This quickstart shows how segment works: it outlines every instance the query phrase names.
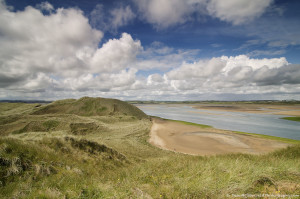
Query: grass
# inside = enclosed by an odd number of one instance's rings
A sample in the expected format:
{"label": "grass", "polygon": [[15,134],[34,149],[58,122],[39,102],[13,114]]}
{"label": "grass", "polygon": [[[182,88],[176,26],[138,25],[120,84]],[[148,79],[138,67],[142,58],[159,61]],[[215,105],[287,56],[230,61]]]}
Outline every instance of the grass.
{"label": "grass", "polygon": [[284,118],[280,118],[283,119],[293,121],[295,121],[300,122],[300,117],[282,117]]}
{"label": "grass", "polygon": [[269,139],[278,141],[291,144],[300,144],[300,140],[295,140],[287,138],[278,137],[274,136],[266,135],[261,134],[249,133],[237,131],[232,131],[235,133],[241,134],[254,136],[266,139]]}
{"label": "grass", "polygon": [[[1,124],[0,151],[0,198],[225,198],[229,195],[234,194],[300,194],[300,144],[296,144],[287,148],[264,155],[231,154],[208,157],[193,156],[162,150],[151,145],[147,142],[151,123],[147,118],[141,119],[131,115],[114,115],[105,115],[83,116],[71,114],[56,114],[34,115],[36,108],[32,107],[31,111],[27,109],[18,119],[12,122]],[[33,122],[24,132],[17,134],[11,134],[16,129],[21,129]],[[35,132],[36,126],[45,128]],[[73,134],[72,129],[83,133]],[[5,112],[11,115],[11,111]]]}
{"label": "grass", "polygon": [[147,115],[140,110],[134,106],[122,101],[114,99],[100,98],[96,98],[84,97],[77,100],[73,99],[61,100],[56,101],[46,106],[41,107],[31,114],[35,115],[56,114],[73,114],[81,116],[96,116],[117,115],[121,116],[126,115],[133,115],[140,119],[147,118]]}
{"label": "grass", "polygon": [[153,118],[158,118],[163,120],[177,122],[182,124],[189,125],[197,126],[203,128],[213,128],[212,126],[201,124],[189,122],[178,120],[167,119],[155,116],[150,116]]}
{"label": "grass", "polygon": [[203,128],[212,128],[212,126],[201,124],[200,124],[189,122],[177,120],[173,120],[167,119],[168,121],[172,121],[180,123],[187,125],[191,125],[196,126]]}

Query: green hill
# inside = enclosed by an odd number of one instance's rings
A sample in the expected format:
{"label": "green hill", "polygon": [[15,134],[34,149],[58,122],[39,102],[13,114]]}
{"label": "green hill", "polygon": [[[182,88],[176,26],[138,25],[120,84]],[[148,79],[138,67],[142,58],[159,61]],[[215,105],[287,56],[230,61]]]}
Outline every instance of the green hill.
{"label": "green hill", "polygon": [[138,119],[147,118],[146,114],[136,107],[132,105],[122,101],[116,99],[102,98],[98,98],[84,97],[77,100],[73,99],[69,99],[56,101],[46,106],[42,107],[38,110],[33,113],[33,115],[57,114],[73,114],[81,116],[98,116],[117,115],[121,115],[132,116],[138,118]]}

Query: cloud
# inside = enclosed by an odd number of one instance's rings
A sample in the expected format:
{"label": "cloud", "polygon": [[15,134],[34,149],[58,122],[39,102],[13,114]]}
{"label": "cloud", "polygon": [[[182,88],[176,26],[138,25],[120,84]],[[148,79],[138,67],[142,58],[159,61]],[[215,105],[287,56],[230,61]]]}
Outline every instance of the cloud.
{"label": "cloud", "polygon": [[142,49],[140,41],[134,41],[130,35],[126,33],[123,33],[121,38],[119,40],[117,39],[111,39],[100,48],[96,51],[91,60],[91,65],[93,69],[94,72],[110,72],[119,71],[126,68],[131,64],[134,62],[135,58],[138,53]]}
{"label": "cloud", "polygon": [[154,25],[156,28],[161,29],[167,28],[176,24],[181,24],[185,22],[189,19],[191,13],[194,12],[195,6],[196,5],[201,2],[205,2],[200,0],[196,1],[190,0],[185,1],[179,0],[166,0],[162,1],[158,0],[134,0],[140,12],[144,18],[146,20],[150,23]]}
{"label": "cloud", "polygon": [[173,87],[179,90],[186,90],[203,91],[211,93],[218,91],[219,92],[237,92],[243,90],[247,93],[253,92],[259,88],[263,88],[265,86],[273,86],[278,85],[282,86],[292,84],[300,84],[300,65],[295,65],[289,64],[285,58],[259,59],[254,59],[250,58],[245,55],[238,55],[240,56],[230,57],[225,56],[213,58],[209,60],[201,60],[197,62],[184,64],[178,68],[171,70],[166,74],[167,78],[171,83]]}
{"label": "cloud", "polygon": [[105,20],[104,22],[105,17],[105,13],[104,6],[101,4],[97,4],[90,14],[91,22],[91,23],[93,27],[98,27],[98,26],[102,28],[103,29],[108,28],[106,27],[107,25]]}
{"label": "cloud", "polygon": [[249,58],[248,56],[244,55],[240,55],[239,56],[235,56],[226,57],[228,56],[223,56],[219,59],[226,61],[226,66],[223,70],[224,72],[228,72],[234,68],[240,66],[249,66],[254,70],[261,68],[264,66],[266,66],[270,69],[277,68],[279,68],[285,65],[288,65],[288,61],[284,57],[278,58],[273,58],[269,59],[267,58],[259,59]]}
{"label": "cloud", "polygon": [[224,68],[226,63],[221,59],[219,58],[213,58],[210,60],[205,60],[203,61],[201,60],[197,62],[190,64],[192,63],[186,63],[182,64],[182,66],[167,73],[168,78],[172,79],[173,80],[181,80],[195,78],[205,78],[209,77],[218,73]]}
{"label": "cloud", "polygon": [[238,99],[242,100],[253,99],[280,99],[293,98],[298,99],[296,93],[300,91],[299,82],[300,84],[300,65],[289,64],[285,58],[259,59],[251,58],[245,55],[240,55],[231,57],[225,56],[217,57],[209,59],[201,59],[192,63],[182,63],[177,67],[173,68],[169,71],[164,73],[155,73],[151,74],[145,79],[136,80],[142,86],[134,88],[134,93],[128,90],[126,93],[130,93],[136,96],[136,99],[142,96],[142,99],[181,100],[192,100],[222,99],[229,100]]}
{"label": "cloud", "polygon": [[145,47],[143,51],[140,52],[137,56],[137,61],[134,66],[136,68],[142,70],[150,70],[157,69],[155,70],[165,71],[171,68],[179,67],[183,62],[194,61],[196,56],[201,50],[197,49],[177,49],[171,48],[167,46],[162,43],[155,41],[149,46]]}
{"label": "cloud", "polygon": [[148,22],[154,25],[158,29],[164,29],[178,24],[182,24],[188,21],[193,20],[200,20],[205,16],[209,16],[220,19],[222,21],[228,22],[234,25],[238,25],[246,23],[252,20],[261,16],[272,4],[273,0],[263,0],[265,1],[257,0],[225,0],[188,0],[184,1],[178,0],[166,0],[162,1],[158,0],[134,0],[142,17]]}
{"label": "cloud", "polygon": [[283,49],[279,50],[256,50],[252,51],[246,55],[253,57],[265,55],[263,56],[275,56],[282,55],[286,53],[286,50]]}
{"label": "cloud", "polygon": [[116,32],[118,28],[124,26],[128,24],[134,20],[136,16],[129,5],[125,6],[127,7],[122,6],[122,5],[118,7],[111,10],[106,10],[102,4],[97,4],[95,8],[92,11],[90,15],[91,17],[91,24],[95,27],[102,29],[102,30],[107,31]]}
{"label": "cloud", "polygon": [[288,61],[284,58],[260,59],[252,59],[245,55],[238,55],[240,56],[230,57],[225,56],[213,58],[208,60],[201,60],[197,62],[193,63],[187,63],[183,64],[178,68],[172,70],[167,73],[167,77],[172,80],[200,79],[205,79],[205,81],[212,81],[219,80],[217,81],[223,80],[232,82],[232,81],[250,78],[251,75],[249,73],[255,72],[263,69],[268,70],[264,72],[267,72],[276,69],[278,70],[283,67],[288,65]]}
{"label": "cloud", "polygon": [[41,9],[39,10],[44,10],[50,12],[55,9],[54,8],[49,2],[43,2],[39,4],[38,3],[37,8]]}
{"label": "cloud", "polygon": [[288,84],[292,85],[300,83],[300,65],[298,64],[289,64],[291,65],[286,65],[282,67],[275,69],[271,69],[270,71],[267,67],[263,67],[258,70],[254,72],[253,77],[254,81],[259,85],[264,85],[262,86],[269,85],[281,85]]}
{"label": "cloud", "polygon": [[0,30],[1,34],[0,41],[1,46],[0,53],[0,67],[2,75],[12,78],[23,76],[27,76],[32,73],[39,72],[44,72],[63,75],[73,73],[74,69],[82,70],[85,66],[83,57],[76,56],[77,53],[96,49],[99,42],[103,36],[102,32],[91,28],[87,19],[83,15],[81,11],[76,9],[57,9],[55,13],[45,16],[41,12],[41,11],[29,6],[23,11],[17,12],[12,12],[6,9],[2,3],[0,10]]}
{"label": "cloud", "polygon": [[[65,9],[61,8],[54,10],[49,3],[40,4],[38,9],[30,6],[26,7],[24,11],[13,12],[2,2],[0,5],[0,77],[0,89],[18,92],[71,91],[83,91],[91,89],[102,90],[109,90],[121,87],[130,87],[135,81],[136,69],[130,69],[130,64],[133,64],[138,53],[142,48],[139,40],[134,41],[128,33],[123,33],[119,39],[111,39],[105,43],[99,49],[98,45],[103,36],[102,32],[91,27],[87,19],[80,10],[72,8]],[[53,10],[48,15],[44,15],[41,11],[41,6]]]}
{"label": "cloud", "polygon": [[127,7],[122,7],[114,9],[111,12],[112,17],[112,21],[111,25],[114,29],[118,29],[116,28],[126,25],[135,18],[135,14],[132,11],[130,7],[131,6],[125,6]]}
{"label": "cloud", "polygon": [[223,21],[229,22],[235,25],[238,25],[252,20],[257,17],[261,16],[265,11],[271,4],[274,0],[262,0],[264,1],[258,0],[225,0],[227,1],[221,0],[209,0],[207,5],[207,9],[210,15],[214,17],[218,18]]}
{"label": "cloud", "polygon": [[[246,49],[251,52],[254,51],[252,56],[266,55],[278,55],[281,53],[283,54],[285,50],[288,51],[290,47],[294,47],[300,45],[300,28],[298,24],[299,20],[295,18],[291,18],[275,16],[268,17],[262,18],[254,23],[250,23],[243,27],[242,29],[238,27],[234,27],[226,28],[226,30],[220,30],[226,35],[233,35],[252,38],[254,39],[246,41],[242,46],[236,50],[241,50]],[[255,51],[259,48],[260,49],[264,49],[265,52]]]}
{"label": "cloud", "polygon": [[164,78],[159,74],[152,74],[148,76],[147,80],[149,84],[156,83],[160,83],[164,81]]}
{"label": "cloud", "polygon": [[[44,15],[40,8],[27,6],[23,11],[15,12],[1,1],[0,6],[0,98],[47,99],[56,99],[73,97],[77,98],[85,95],[94,96],[103,96],[124,99],[148,99],[173,100],[206,99],[220,96],[226,98],[230,96],[269,96],[279,98],[285,96],[299,98],[300,88],[300,65],[290,64],[284,57],[267,59],[255,59],[245,55],[216,57],[208,59],[198,59],[202,51],[187,49],[175,49],[155,41],[151,45],[143,47],[140,41],[133,39],[130,34],[124,33],[117,38],[111,39],[105,42],[99,47],[104,32],[91,27],[87,18],[80,10],[72,8],[64,9],[53,9],[48,5],[50,12]],[[248,45],[255,45],[262,40],[248,41]],[[122,16],[122,20],[117,20],[116,24],[124,24],[126,20],[122,21],[126,17]],[[199,1],[184,1],[186,6]],[[174,22],[167,22],[166,26],[171,26]],[[272,45],[282,45],[279,43],[272,43]],[[126,12],[127,7],[120,12]],[[184,14],[179,16],[189,16]]]}
{"label": "cloud", "polygon": [[119,73],[102,73],[95,75],[91,73],[86,73],[82,75],[75,78],[69,77],[71,78],[65,78],[62,83],[64,87],[69,89],[73,91],[94,91],[92,90],[108,92],[109,91],[122,88],[122,90],[129,89],[132,84],[135,83],[135,75],[137,71],[136,69],[129,69],[127,70],[122,70],[117,72]]}

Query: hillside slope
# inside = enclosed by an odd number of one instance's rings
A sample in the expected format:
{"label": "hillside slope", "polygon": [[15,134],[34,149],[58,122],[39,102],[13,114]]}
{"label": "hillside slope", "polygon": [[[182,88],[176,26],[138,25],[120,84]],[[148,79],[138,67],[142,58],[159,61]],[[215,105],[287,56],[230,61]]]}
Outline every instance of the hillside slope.
{"label": "hillside slope", "polygon": [[84,97],[77,100],[73,99],[69,99],[56,101],[46,106],[42,107],[38,110],[33,113],[33,115],[57,114],[73,114],[81,116],[97,116],[118,115],[123,115],[132,116],[138,118],[138,119],[147,118],[146,114],[136,107],[132,105],[122,101],[116,99],[102,98],[98,98]]}

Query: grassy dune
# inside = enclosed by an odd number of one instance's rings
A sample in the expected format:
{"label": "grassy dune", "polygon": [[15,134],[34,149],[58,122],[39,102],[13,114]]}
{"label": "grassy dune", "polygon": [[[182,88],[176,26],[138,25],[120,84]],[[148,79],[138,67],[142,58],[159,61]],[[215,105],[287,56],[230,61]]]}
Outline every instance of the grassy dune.
{"label": "grassy dune", "polygon": [[[67,105],[56,107],[56,102],[49,105],[38,106],[34,104],[0,104],[0,198],[225,198],[230,195],[247,193],[252,194],[264,193],[275,194],[300,194],[300,144],[265,155],[258,156],[239,154],[208,157],[191,156],[162,150],[152,146],[147,142],[151,125],[150,120],[134,108],[116,102],[105,104],[94,102],[92,98],[77,100],[69,100],[68,103],[79,104],[96,104],[106,108],[105,113],[89,108],[84,109]],[[63,111],[53,113],[52,110],[59,110],[64,107]],[[80,110],[80,114],[73,112],[73,110]],[[112,106],[123,107],[116,110]]]}
{"label": "grassy dune", "polygon": [[136,117],[140,119],[143,118],[147,118],[146,114],[134,106],[122,101],[116,99],[96,98],[84,97],[78,100],[73,99],[59,100],[52,103],[46,106],[41,108],[33,113],[34,115],[57,114],[72,114],[82,116],[96,116],[117,115],[131,115]]}

